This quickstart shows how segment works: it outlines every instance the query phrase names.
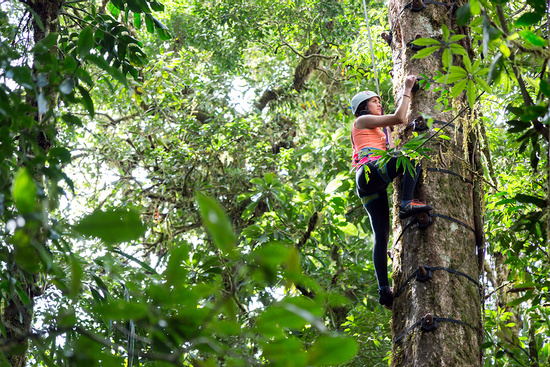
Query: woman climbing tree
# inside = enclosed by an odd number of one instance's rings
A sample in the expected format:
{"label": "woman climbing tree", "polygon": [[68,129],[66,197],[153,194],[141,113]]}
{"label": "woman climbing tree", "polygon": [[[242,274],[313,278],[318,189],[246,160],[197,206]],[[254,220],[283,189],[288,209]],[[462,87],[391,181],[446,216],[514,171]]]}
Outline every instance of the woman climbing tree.
{"label": "woman climbing tree", "polygon": [[376,93],[369,91],[361,92],[354,96],[351,102],[352,112],[356,118],[352,128],[353,161],[356,168],[356,186],[357,192],[369,216],[374,237],[373,261],[379,288],[379,303],[390,310],[393,303],[393,295],[389,283],[387,271],[387,246],[389,238],[390,224],[388,199],[386,190],[389,183],[400,174],[404,174],[401,197],[401,207],[399,213],[399,218],[403,219],[418,213],[430,211],[432,207],[413,198],[413,193],[421,168],[420,163],[416,164],[414,177],[404,166],[397,168],[397,158],[392,158],[386,163],[382,165],[378,161],[380,157],[372,154],[377,150],[386,150],[386,143],[391,147],[395,147],[391,134],[385,134],[380,128],[406,123],[406,116],[409,106],[411,91],[416,81],[416,76],[410,75],[405,79],[404,90],[400,105],[394,114],[383,115],[380,97]]}

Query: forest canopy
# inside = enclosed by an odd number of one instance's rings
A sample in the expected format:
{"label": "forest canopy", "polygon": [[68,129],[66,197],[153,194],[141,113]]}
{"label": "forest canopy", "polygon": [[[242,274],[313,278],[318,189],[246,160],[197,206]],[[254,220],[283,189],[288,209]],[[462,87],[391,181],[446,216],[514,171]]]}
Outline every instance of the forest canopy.
{"label": "forest canopy", "polygon": [[[348,102],[357,91],[379,89],[385,111],[392,112],[398,102],[394,89],[392,51],[386,39],[391,32],[386,3],[341,0],[251,1],[62,0],[0,1],[0,313],[0,357],[2,365],[65,366],[382,366],[391,364],[391,312],[378,306],[370,223],[355,192],[349,135],[353,118]],[[412,43],[421,48],[411,62],[440,53],[445,67],[419,76],[419,87],[439,94],[437,110],[445,111],[453,98],[465,93],[464,114],[475,115],[475,126],[454,126],[482,131],[478,147],[484,170],[473,178],[482,183],[485,254],[482,274],[485,366],[550,366],[549,128],[550,122],[550,11],[547,1],[472,0],[461,7],[448,6],[449,17],[465,31],[460,35],[441,28],[442,38],[420,37]],[[414,144],[431,135],[442,141],[450,137],[430,116],[425,116],[429,132],[420,132],[403,150],[403,162],[414,156]],[[475,54],[462,52],[466,39]],[[464,68],[451,65],[455,59],[463,60]]]}

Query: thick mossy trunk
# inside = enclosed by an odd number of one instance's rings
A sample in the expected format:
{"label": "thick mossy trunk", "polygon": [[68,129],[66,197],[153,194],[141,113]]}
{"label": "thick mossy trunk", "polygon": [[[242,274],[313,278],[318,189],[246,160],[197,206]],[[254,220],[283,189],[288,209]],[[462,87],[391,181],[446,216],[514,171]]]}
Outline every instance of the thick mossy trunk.
{"label": "thick mossy trunk", "polygon": [[[482,366],[481,345],[483,340],[481,316],[481,294],[477,284],[479,277],[478,251],[480,218],[479,195],[473,193],[477,177],[472,173],[475,169],[471,149],[478,149],[469,139],[473,117],[468,110],[444,132],[451,140],[433,138],[427,145],[432,149],[429,160],[423,160],[423,173],[414,196],[433,205],[433,224],[424,230],[415,226],[404,229],[414,217],[404,220],[394,217],[394,239],[405,229],[402,239],[392,248],[393,266],[393,284],[395,293],[420,266],[441,267],[452,270],[434,270],[432,279],[424,283],[413,279],[405,285],[394,303],[392,323],[393,345],[392,366]],[[400,97],[404,78],[410,74],[434,77],[437,70],[444,72],[441,50],[424,59],[410,59],[417,51],[403,47],[417,36],[442,39],[442,24],[458,34],[465,31],[456,27],[453,12],[461,4],[454,4],[454,8],[427,3],[424,9],[415,13],[408,9],[402,10],[408,2],[391,0],[389,6],[390,25],[394,27],[392,44],[394,87],[396,101]],[[412,93],[409,122],[424,113],[439,121],[449,121],[460,111],[466,102],[464,97],[449,101],[453,110],[443,113],[436,109],[441,92],[434,91],[434,84],[427,90],[421,89]],[[428,314],[441,319],[436,330],[422,332],[421,325],[409,329]],[[399,203],[400,182],[396,181],[394,203]],[[411,138],[410,131],[396,132],[406,141]],[[453,62],[458,66],[462,59],[455,56]],[[463,46],[468,50],[471,46],[465,42]],[[428,137],[435,132],[431,128]]]}

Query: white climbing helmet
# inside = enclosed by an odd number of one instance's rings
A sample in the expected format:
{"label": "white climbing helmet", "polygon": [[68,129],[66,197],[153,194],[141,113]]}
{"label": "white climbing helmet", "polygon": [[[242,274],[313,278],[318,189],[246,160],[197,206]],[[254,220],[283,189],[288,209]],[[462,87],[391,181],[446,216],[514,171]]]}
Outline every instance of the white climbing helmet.
{"label": "white climbing helmet", "polygon": [[376,97],[380,98],[380,96],[374,92],[372,91],[363,91],[358,93],[352,98],[351,102],[351,106],[352,114],[355,115],[357,109],[360,103],[371,98]]}

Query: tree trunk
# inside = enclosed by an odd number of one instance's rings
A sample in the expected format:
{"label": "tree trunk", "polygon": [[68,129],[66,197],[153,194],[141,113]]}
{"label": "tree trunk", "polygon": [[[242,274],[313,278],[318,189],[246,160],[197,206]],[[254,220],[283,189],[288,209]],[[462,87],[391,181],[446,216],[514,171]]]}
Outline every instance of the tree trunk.
{"label": "tree trunk", "polygon": [[[394,215],[394,238],[404,231],[401,239],[393,248],[393,275],[394,293],[399,293],[394,302],[392,323],[393,345],[392,366],[482,366],[481,346],[483,339],[481,317],[481,293],[478,285],[479,269],[476,243],[483,246],[481,222],[479,193],[474,196],[474,185],[479,185],[476,181],[473,149],[479,149],[477,144],[469,139],[473,114],[467,111],[452,123],[457,127],[446,127],[444,134],[451,137],[450,141],[436,138],[429,141],[428,147],[432,149],[429,160],[423,160],[423,173],[415,192],[415,197],[433,206],[432,216],[433,224],[424,230],[416,226],[406,227],[416,217],[400,220]],[[454,8],[427,3],[422,11],[414,12],[409,9],[402,10],[407,3],[399,0],[392,0],[389,4],[389,17],[393,32],[392,53],[394,65],[393,82],[396,101],[401,95],[404,78],[411,74],[435,77],[435,71],[445,72],[441,59],[442,49],[424,59],[410,59],[417,52],[404,46],[418,35],[427,38],[442,39],[442,24],[458,34],[464,34],[468,30],[458,28],[453,20],[449,25],[451,13],[462,4],[456,4]],[[441,92],[434,91],[434,84],[427,90],[421,89],[412,93],[409,122],[424,113],[436,120],[450,121],[466,103],[464,97],[450,101],[451,111],[443,113],[436,109]],[[451,270],[434,270],[431,279],[424,283],[414,279],[405,281],[422,266],[443,267]],[[430,331],[423,331],[420,324],[412,327],[428,314],[433,315],[438,326]],[[395,181],[394,204],[398,207],[401,182]],[[402,130],[398,132],[404,142],[410,138],[411,133]],[[430,329],[435,323],[426,318],[425,328]],[[454,65],[461,65],[461,57],[454,56],[453,61]],[[471,53],[471,46],[466,42],[462,45]],[[459,176],[432,169],[442,169],[455,173]],[[434,134],[434,129],[429,129],[427,136]]]}
{"label": "tree trunk", "polygon": [[[16,281],[16,285],[11,290],[10,299],[3,304],[1,312],[2,323],[6,331],[5,336],[0,338],[5,347],[2,351],[12,367],[22,367],[26,365],[29,343],[29,339],[32,335],[32,326],[34,311],[34,298],[42,293],[39,284],[40,275],[36,273],[29,273],[29,269],[23,269],[15,261],[8,264],[8,270],[12,279]],[[34,11],[33,26],[33,37],[35,44],[52,32],[56,32],[58,27],[58,18],[62,3],[62,0],[38,0],[33,2],[24,2]],[[47,242],[42,230],[36,228],[29,224],[20,230],[25,232],[24,237],[30,241]],[[46,154],[52,143],[48,134],[41,131],[36,136],[37,144]],[[54,102],[56,93],[45,87],[43,92],[50,101],[50,103]],[[50,130],[41,120],[37,112],[34,117],[38,126],[41,126],[44,131]],[[36,107],[37,102],[35,97],[27,97],[27,104]],[[42,177],[36,177],[36,182],[43,182]],[[54,46],[50,52],[57,53]],[[20,289],[15,289],[18,284]],[[36,17],[40,19],[39,23]]]}

